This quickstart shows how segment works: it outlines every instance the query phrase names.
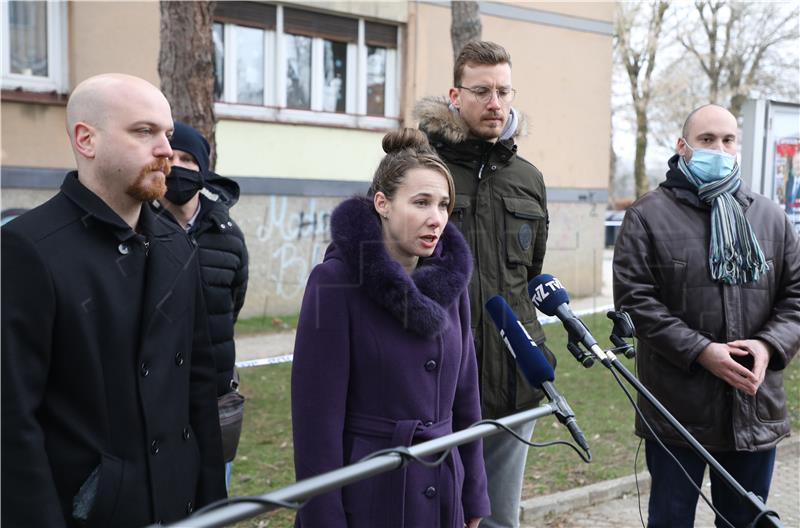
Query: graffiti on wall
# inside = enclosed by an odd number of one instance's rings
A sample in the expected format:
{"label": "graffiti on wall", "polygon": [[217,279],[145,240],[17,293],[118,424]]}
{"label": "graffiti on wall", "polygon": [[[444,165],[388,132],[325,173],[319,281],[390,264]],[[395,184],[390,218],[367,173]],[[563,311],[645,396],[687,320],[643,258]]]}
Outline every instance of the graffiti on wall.
{"label": "graffiti on wall", "polygon": [[330,210],[320,205],[316,198],[291,198],[284,196],[270,196],[262,219],[256,230],[257,241],[269,244],[269,281],[274,284],[276,295],[285,300],[298,299],[302,294],[309,275],[314,266],[321,262],[330,240]]}

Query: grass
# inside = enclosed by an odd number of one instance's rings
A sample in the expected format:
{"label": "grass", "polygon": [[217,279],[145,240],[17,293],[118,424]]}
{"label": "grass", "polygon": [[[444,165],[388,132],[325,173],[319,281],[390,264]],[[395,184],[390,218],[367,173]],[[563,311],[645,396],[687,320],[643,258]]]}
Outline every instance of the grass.
{"label": "grass", "polygon": [[[607,369],[598,363],[587,369],[580,365],[566,349],[566,333],[559,324],[545,326],[548,346],[553,350],[558,359],[554,384],[569,402],[592,450],[593,460],[590,464],[583,463],[574,451],[565,446],[533,448],[529,453],[523,490],[523,498],[546,494],[631,474],[633,470],[633,456],[639,439],[633,435],[634,412],[624,394]],[[569,432],[551,415],[539,420],[534,431],[534,441],[539,442],[557,439],[571,440]],[[606,342],[611,330],[611,322],[600,314],[583,318],[601,344]],[[633,370],[633,361],[619,356],[628,368]]]}
{"label": "grass", "polygon": [[[594,459],[591,464],[584,464],[571,449],[564,446],[532,449],[529,453],[523,497],[542,495],[631,474],[638,438],[633,435],[633,410],[611,375],[602,365],[596,364],[588,370],[580,366],[566,350],[566,334],[558,324],[545,326],[549,346],[558,357],[555,384],[571,405],[592,449]],[[241,369],[242,389],[247,398],[242,439],[234,465],[231,489],[231,496],[261,494],[294,482],[290,408],[290,363]],[[785,382],[790,418],[795,426],[800,422],[800,363],[794,360],[785,371]],[[294,512],[282,508],[237,524],[238,528],[285,528],[293,525]],[[571,440],[568,432],[553,416],[538,420],[533,439],[540,442],[557,438]],[[606,344],[611,324],[601,315],[583,318],[598,340]],[[626,365],[633,371],[633,360],[622,359]],[[639,460],[639,471],[644,468],[643,451]]]}
{"label": "grass", "polygon": [[299,314],[275,316],[260,316],[237,320],[235,327],[235,335],[239,336],[265,334],[271,334],[296,329],[299,316]]}

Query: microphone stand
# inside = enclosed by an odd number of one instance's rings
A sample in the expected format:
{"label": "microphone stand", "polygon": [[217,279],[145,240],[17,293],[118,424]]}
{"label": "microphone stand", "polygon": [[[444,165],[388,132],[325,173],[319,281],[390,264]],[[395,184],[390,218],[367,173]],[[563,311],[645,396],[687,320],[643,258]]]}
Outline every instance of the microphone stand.
{"label": "microphone stand", "polygon": [[[709,466],[733,490],[752,505],[758,513],[754,520],[760,520],[759,525],[783,528],[782,524],[774,511],[768,509],[762,499],[755,494],[744,489],[719,463],[657,399],[621,362],[613,353],[613,349],[604,351],[608,357],[600,362],[610,370],[613,369],[620,373],[631,386],[655,408],[658,412],[672,427]],[[619,336],[614,336],[621,340]]]}
{"label": "microphone stand", "polygon": [[[280,507],[279,502],[302,502],[326,492],[338,489],[348,484],[402,467],[409,463],[413,457],[437,456],[446,450],[489,436],[501,433],[504,430],[493,423],[483,423],[479,422],[463,430],[407,447],[399,446],[392,452],[379,452],[358,462],[306,479],[252,498],[252,501],[231,503],[181,520],[169,525],[176,528],[220,528]],[[566,411],[560,407],[560,403],[549,402],[543,405],[495,420],[506,427],[513,428],[536,419]],[[406,453],[407,457],[401,456],[400,451]],[[152,525],[148,528],[155,528],[162,525]]]}

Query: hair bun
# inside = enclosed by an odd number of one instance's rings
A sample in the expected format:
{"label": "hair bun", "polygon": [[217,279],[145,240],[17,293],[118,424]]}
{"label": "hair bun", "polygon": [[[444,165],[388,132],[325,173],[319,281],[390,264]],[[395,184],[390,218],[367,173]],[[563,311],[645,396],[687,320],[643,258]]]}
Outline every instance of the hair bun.
{"label": "hair bun", "polygon": [[417,129],[413,128],[404,128],[387,133],[382,140],[382,146],[385,153],[389,154],[407,149],[410,149],[417,152],[431,152],[431,147],[425,134]]}

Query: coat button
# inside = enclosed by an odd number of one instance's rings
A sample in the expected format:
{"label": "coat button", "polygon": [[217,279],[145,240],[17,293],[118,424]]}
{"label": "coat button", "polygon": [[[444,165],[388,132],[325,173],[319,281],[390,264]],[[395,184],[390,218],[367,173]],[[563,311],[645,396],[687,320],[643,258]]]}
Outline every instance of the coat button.
{"label": "coat button", "polygon": [[153,440],[151,443],[151,451],[153,455],[157,455],[158,454],[160,450],[160,446],[158,440]]}
{"label": "coat button", "polygon": [[118,247],[118,251],[123,255],[127,255],[130,251],[128,245],[125,243],[120,243]]}
{"label": "coat button", "polygon": [[194,508],[192,501],[189,501],[186,506],[186,512],[187,514],[191,514],[193,512]]}
{"label": "coat button", "polygon": [[495,171],[497,170],[497,166],[496,165],[492,165],[490,168],[491,171]]}
{"label": "coat button", "polygon": [[178,352],[175,356],[175,363],[178,367],[179,366],[183,365],[184,361],[183,355],[182,352]]}
{"label": "coat button", "polygon": [[424,367],[426,371],[430,372],[436,369],[437,365],[436,361],[431,359],[425,363]]}
{"label": "coat button", "polygon": [[424,494],[427,498],[432,498],[436,497],[437,493],[437,489],[433,486],[430,486],[425,489]]}
{"label": "coat button", "polygon": [[185,427],[183,430],[183,438],[184,440],[188,440],[189,439],[191,435],[189,427]]}
{"label": "coat button", "polygon": [[149,367],[147,362],[142,362],[140,368],[140,373],[142,377],[146,377],[148,376],[150,372]]}

